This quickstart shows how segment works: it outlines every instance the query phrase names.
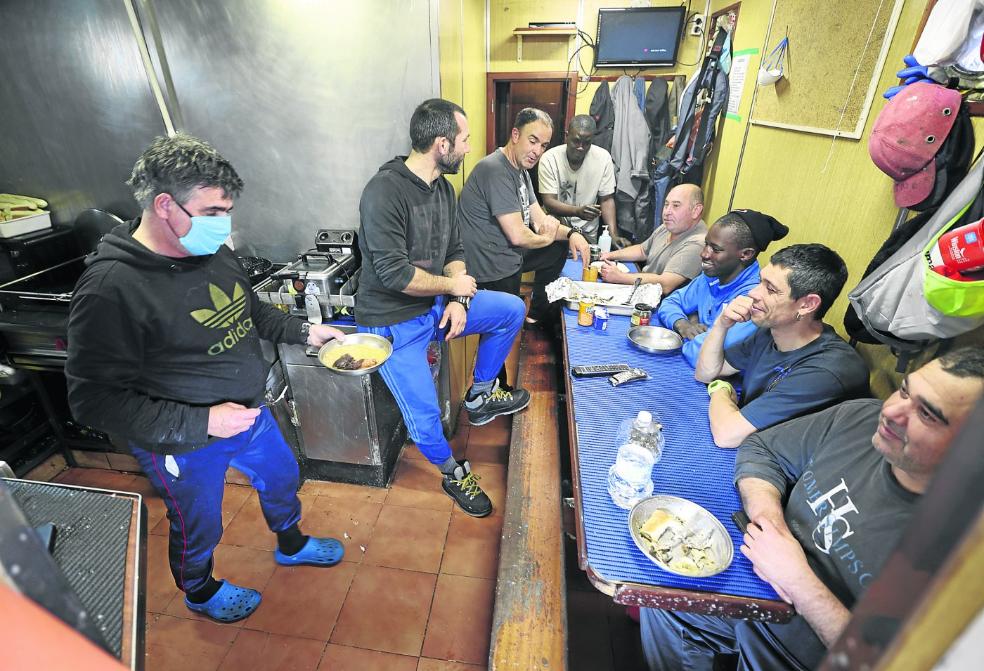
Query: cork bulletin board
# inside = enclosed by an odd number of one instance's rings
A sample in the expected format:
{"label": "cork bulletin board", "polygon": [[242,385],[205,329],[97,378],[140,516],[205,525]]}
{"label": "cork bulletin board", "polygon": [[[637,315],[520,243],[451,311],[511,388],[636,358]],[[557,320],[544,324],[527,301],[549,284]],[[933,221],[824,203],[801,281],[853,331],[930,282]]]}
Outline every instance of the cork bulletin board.
{"label": "cork bulletin board", "polygon": [[789,43],[783,78],[775,85],[758,86],[751,123],[848,138],[860,139],[903,4],[900,0],[776,0],[765,48],[762,53],[763,61],[783,37],[788,35]]}

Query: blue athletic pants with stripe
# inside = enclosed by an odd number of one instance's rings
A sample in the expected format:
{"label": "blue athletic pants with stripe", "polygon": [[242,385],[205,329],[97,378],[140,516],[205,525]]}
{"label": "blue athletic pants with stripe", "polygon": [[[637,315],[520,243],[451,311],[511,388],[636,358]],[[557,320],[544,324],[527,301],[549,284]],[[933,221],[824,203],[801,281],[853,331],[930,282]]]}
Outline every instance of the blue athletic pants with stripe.
{"label": "blue athletic pants with stripe", "polygon": [[174,464],[167,464],[165,455],[149,452],[131,444],[132,453],[165,503],[170,524],[169,541],[169,564],[178,588],[185,592],[194,592],[206,584],[211,574],[213,552],[222,537],[222,503],[226,470],[231,465],[247,476],[258,493],[263,514],[270,529],[275,532],[283,531],[300,522],[302,507],[298,498],[299,470],[295,456],[285,441],[269,409],[264,407],[251,428],[235,436],[214,442],[192,452],[173,456]]}
{"label": "blue athletic pants with stripe", "polygon": [[[392,338],[394,352],[379,370],[399,406],[410,436],[424,456],[432,463],[441,465],[453,454],[444,435],[436,389],[426,356],[429,341],[445,338],[446,330],[438,329],[448,297],[438,295],[431,310],[416,318],[388,326],[376,327],[359,326],[358,330]],[[479,383],[494,380],[507,356],[524,319],[525,305],[521,298],[503,292],[479,290],[471,300],[463,336],[479,334],[480,338],[474,372],[474,380]]]}

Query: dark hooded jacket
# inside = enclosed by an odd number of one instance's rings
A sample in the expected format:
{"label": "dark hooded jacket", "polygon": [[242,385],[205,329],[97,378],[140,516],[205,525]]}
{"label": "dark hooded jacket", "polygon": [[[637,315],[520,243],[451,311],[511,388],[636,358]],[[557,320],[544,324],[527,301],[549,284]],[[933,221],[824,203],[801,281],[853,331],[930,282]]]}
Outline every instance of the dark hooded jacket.
{"label": "dark hooded jacket", "polygon": [[225,245],[213,255],[178,259],[155,254],[131,237],[140,219],[116,227],[86,260],[87,268],[75,288],[70,309],[66,373],[69,401],[73,414],[80,422],[124,439],[144,449],[163,454],[187,453],[216,439],[207,435],[209,406],[229,401],[255,408],[262,398],[269,366],[261,354],[260,339],[298,344],[306,342],[300,326],[304,322],[260,301],[252,291],[249,278],[231,251]]}
{"label": "dark hooded jacket", "polygon": [[429,311],[434,304],[434,296],[412,296],[404,293],[418,268],[433,275],[443,275],[446,264],[465,259],[456,218],[456,196],[450,182],[442,175],[428,185],[405,165],[405,157],[397,157],[384,164],[368,183],[361,196],[359,244],[363,260],[357,296],[356,321],[363,326],[388,326],[415,318]]}

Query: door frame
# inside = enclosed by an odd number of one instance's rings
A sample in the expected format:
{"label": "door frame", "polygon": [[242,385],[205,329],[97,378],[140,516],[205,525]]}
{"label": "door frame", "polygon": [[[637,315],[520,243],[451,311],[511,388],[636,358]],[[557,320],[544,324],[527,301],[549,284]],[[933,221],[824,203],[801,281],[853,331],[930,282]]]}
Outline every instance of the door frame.
{"label": "door frame", "polygon": [[509,81],[528,81],[532,80],[568,82],[566,113],[568,124],[574,115],[578,80],[576,72],[556,71],[553,72],[491,72],[487,73],[486,97],[487,101],[486,136],[486,155],[494,152],[496,148],[495,135],[495,87],[498,82]]}

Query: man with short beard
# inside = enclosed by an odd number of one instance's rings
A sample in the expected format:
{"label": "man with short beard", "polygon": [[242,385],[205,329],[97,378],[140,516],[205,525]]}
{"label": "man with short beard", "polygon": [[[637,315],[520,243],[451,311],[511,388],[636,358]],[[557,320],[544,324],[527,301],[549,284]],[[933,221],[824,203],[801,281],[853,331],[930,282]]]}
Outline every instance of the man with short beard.
{"label": "man with short beard", "polygon": [[355,316],[360,330],[392,339],[394,352],[379,370],[400,408],[411,438],[426,458],[442,473],[442,489],[468,514],[480,518],[491,514],[492,502],[481,489],[468,461],[456,461],[442,429],[441,413],[426,354],[430,340],[480,334],[473,384],[464,401],[472,425],[481,425],[526,408],[530,393],[519,389],[508,391],[497,388],[496,377],[522,324],[525,306],[520,298],[496,291],[477,290],[475,278],[467,272],[457,224],[455,192],[444,174],[455,174],[469,149],[469,124],[462,108],[444,99],[430,99],[418,105],[410,121],[411,154],[385,163],[365,187],[360,203],[361,224],[359,242],[363,260]]}
{"label": "man with short beard", "polygon": [[818,666],[827,649],[839,638],[851,617],[850,611],[892,552],[948,448],[984,392],[984,353],[974,347],[964,347],[943,355],[904,377],[901,387],[884,402],[872,399],[853,400],[748,436],[738,451],[734,479],[750,522],[740,551],[751,561],[756,573],[772,585],[780,597],[795,607],[796,615],[786,624],[738,620],[688,613],[643,609],[641,616],[643,645],[650,669],[672,671],[679,669],[712,670],[715,654],[738,654],[738,669],[812,669]]}

